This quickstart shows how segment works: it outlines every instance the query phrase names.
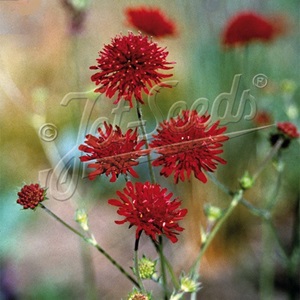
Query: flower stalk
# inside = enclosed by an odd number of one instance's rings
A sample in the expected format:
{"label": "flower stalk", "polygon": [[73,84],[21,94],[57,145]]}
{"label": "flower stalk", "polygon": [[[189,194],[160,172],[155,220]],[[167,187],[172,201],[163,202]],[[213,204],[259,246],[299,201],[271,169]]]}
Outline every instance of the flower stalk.
{"label": "flower stalk", "polygon": [[84,235],[74,228],[68,224],[55,214],[45,206],[41,203],[38,205],[52,217],[68,229],[81,238],[86,242],[94,247],[110,261],[116,268],[132,282],[135,286],[140,287],[138,282],[114,259],[99,245],[93,236],[92,234],[91,238],[89,238]]}

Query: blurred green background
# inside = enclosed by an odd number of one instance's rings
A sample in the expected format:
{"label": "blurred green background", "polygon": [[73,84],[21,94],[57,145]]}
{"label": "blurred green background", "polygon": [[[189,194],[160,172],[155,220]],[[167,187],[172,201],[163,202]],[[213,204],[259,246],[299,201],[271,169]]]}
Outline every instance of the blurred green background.
{"label": "blurred green background", "polygon": [[[90,226],[100,244],[122,262],[128,270],[132,263],[133,231],[115,225],[116,213],[106,202],[107,198],[123,186],[121,179],[112,184],[104,177],[91,182],[84,178],[86,170],[79,164],[77,146],[84,141],[85,132],[93,132],[105,117],[114,122],[113,100],[94,94],[89,66],[94,65],[99,50],[117,34],[133,29],[127,25],[124,13],[126,7],[144,4],[160,7],[178,26],[178,36],[158,39],[159,46],[166,46],[169,52],[168,60],[176,62],[170,80],[174,80],[172,89],[162,89],[155,99],[160,113],[147,105],[143,107],[148,133],[155,129],[156,119],[167,117],[170,107],[181,100],[190,108],[197,98],[207,98],[211,106],[215,98],[222,93],[229,93],[236,74],[243,74],[236,99],[240,100],[242,90],[248,90],[255,99],[257,111],[267,111],[275,122],[289,120],[300,128],[299,110],[300,106],[300,61],[299,0],[245,1],[196,0],[190,1],[89,1],[81,34],[70,33],[70,13],[58,1],[0,1],[0,94],[1,162],[0,251],[1,275],[9,282],[16,299],[124,299],[132,286],[100,254],[82,244],[78,239],[42,211],[22,211],[16,203],[17,193],[24,183],[43,181],[49,183],[53,169],[63,160],[65,164],[59,177],[51,183],[55,192],[45,204],[72,225],[75,208],[84,207],[90,215]],[[257,274],[263,253],[261,242],[261,220],[241,207],[220,233],[204,260],[201,271],[202,290],[198,299],[259,299],[259,282]],[[179,243],[166,250],[178,273],[192,262],[200,243],[199,222],[204,223],[202,209],[204,202],[224,207],[229,199],[210,181],[206,184],[194,180],[174,186],[172,179],[160,178],[162,183],[183,199],[184,206],[194,208],[185,225],[185,230]],[[230,16],[241,10],[253,10],[266,15],[280,15],[287,21],[286,33],[271,43],[254,43],[244,48],[224,50],[220,42],[222,30]],[[246,170],[254,173],[270,148],[268,137],[276,128],[271,128],[230,139],[224,147],[223,157],[229,163],[218,168],[217,177],[232,189],[238,188],[238,180]],[[293,224],[299,198],[299,141],[295,141],[282,154],[285,167],[274,218],[279,234],[287,248],[291,246]],[[252,190],[245,195],[254,204],[261,207],[275,188],[276,182],[274,167],[270,164]],[[289,284],[285,282],[285,272],[276,264],[275,250],[270,254],[275,260],[274,299],[287,299]],[[257,127],[254,121],[241,118],[234,122],[222,121],[231,132]],[[56,125],[57,137],[52,141],[43,141],[40,136],[41,126],[47,123]],[[268,76],[268,85],[262,89],[255,87],[252,80],[257,73]],[[135,120],[135,111],[124,113],[120,126],[126,128],[128,122]],[[154,256],[153,248],[144,238],[141,251]],[[142,180],[147,180],[147,174],[143,164],[138,168]],[[71,178],[76,188],[67,191]],[[246,106],[244,116],[249,112],[250,107]],[[0,299],[6,299],[3,290]]]}

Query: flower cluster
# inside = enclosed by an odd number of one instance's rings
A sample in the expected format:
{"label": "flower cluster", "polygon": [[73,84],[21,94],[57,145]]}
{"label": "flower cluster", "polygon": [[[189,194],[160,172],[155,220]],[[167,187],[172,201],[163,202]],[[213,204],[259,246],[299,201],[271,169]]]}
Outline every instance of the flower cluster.
{"label": "flower cluster", "polygon": [[93,180],[99,175],[104,174],[111,177],[110,181],[115,182],[119,174],[126,174],[128,173],[137,178],[138,174],[134,171],[132,167],[138,165],[137,159],[144,153],[139,151],[145,143],[144,141],[138,141],[138,137],[137,130],[134,131],[130,128],[124,135],[118,125],[114,130],[112,125],[108,125],[105,121],[105,132],[100,127],[98,130],[99,137],[89,134],[86,136],[85,145],[83,144],[79,146],[79,150],[86,152],[88,154],[80,157],[80,159],[83,162],[94,160],[96,161],[87,165],[90,168],[95,168],[95,170],[89,174],[89,178]]}
{"label": "flower cluster", "polygon": [[32,184],[28,185],[24,185],[20,192],[18,192],[18,196],[17,203],[23,206],[24,209],[35,209],[38,205],[38,204],[46,199],[46,195],[45,197],[46,191],[38,184]]}
{"label": "flower cluster", "polygon": [[167,17],[159,8],[154,8],[142,6],[143,7],[139,7],[127,8],[125,11],[128,23],[133,27],[151,36],[158,37],[162,37],[170,35],[170,36],[175,35],[176,31],[176,27],[174,22]]}
{"label": "flower cluster", "polygon": [[130,33],[126,36],[120,35],[115,37],[109,45],[105,45],[103,50],[99,52],[100,57],[97,60],[97,65],[89,67],[91,70],[101,70],[93,75],[91,79],[97,86],[100,85],[94,92],[104,93],[110,98],[117,94],[117,100],[113,103],[118,103],[122,97],[129,102],[131,107],[133,107],[132,99],[133,95],[138,102],[143,103],[142,96],[143,90],[146,94],[150,94],[149,88],[153,88],[153,84],[169,87],[171,86],[161,83],[162,79],[172,76],[172,74],[164,74],[159,71],[172,69],[170,65],[174,63],[166,61],[168,53],[165,48],[160,47],[146,36],[136,35]]}
{"label": "flower cluster", "polygon": [[184,229],[178,225],[178,221],[182,220],[187,213],[187,209],[180,209],[181,202],[176,199],[171,200],[173,194],[168,192],[166,188],[161,188],[160,184],[152,184],[148,182],[143,183],[137,182],[134,184],[128,181],[123,191],[124,192],[117,191],[118,199],[112,199],[108,200],[109,204],[118,207],[117,213],[125,218],[122,220],[114,222],[117,224],[123,224],[127,222],[132,226],[136,226],[136,238],[137,240],[143,231],[155,241],[157,240],[157,236],[164,235],[174,243],[178,240],[176,235]]}
{"label": "flower cluster", "polygon": [[154,139],[149,146],[153,148],[161,155],[152,162],[153,166],[163,166],[160,173],[166,177],[174,173],[174,180],[177,184],[179,179],[184,182],[186,172],[188,180],[192,171],[193,171],[196,178],[205,183],[207,179],[203,171],[208,171],[212,172],[216,169],[217,163],[225,164],[227,162],[218,156],[224,151],[221,148],[224,141],[228,140],[228,137],[223,135],[227,127],[222,127],[218,128],[219,122],[214,123],[210,128],[208,124],[210,116],[198,115],[196,110],[187,110],[182,112],[182,115],[163,122],[158,130],[158,134],[154,135]]}

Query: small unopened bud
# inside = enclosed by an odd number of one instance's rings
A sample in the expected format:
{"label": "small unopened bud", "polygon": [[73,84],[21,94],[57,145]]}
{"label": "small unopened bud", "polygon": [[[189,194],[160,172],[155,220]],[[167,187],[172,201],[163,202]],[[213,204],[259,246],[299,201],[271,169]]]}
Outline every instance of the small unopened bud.
{"label": "small unopened bud", "polygon": [[75,221],[81,226],[84,231],[88,231],[89,230],[88,223],[88,216],[84,209],[78,209],[76,212],[75,217]]}
{"label": "small unopened bud", "polygon": [[184,291],[185,292],[192,293],[198,291],[200,287],[200,283],[190,277],[186,275],[182,275],[180,279],[180,290]]}
{"label": "small unopened bud", "polygon": [[248,189],[252,187],[254,183],[254,180],[252,176],[246,171],[243,176],[243,177],[239,179],[240,187],[244,190]]}
{"label": "small unopened bud", "polygon": [[211,204],[206,204],[204,207],[204,212],[207,217],[209,221],[214,222],[218,220],[222,215],[223,214],[222,210],[218,207],[210,205]]}
{"label": "small unopened bud", "polygon": [[153,261],[144,256],[140,259],[139,258],[138,264],[139,272],[141,279],[151,279],[154,274],[155,274],[156,270],[155,271],[156,265],[156,261]]}

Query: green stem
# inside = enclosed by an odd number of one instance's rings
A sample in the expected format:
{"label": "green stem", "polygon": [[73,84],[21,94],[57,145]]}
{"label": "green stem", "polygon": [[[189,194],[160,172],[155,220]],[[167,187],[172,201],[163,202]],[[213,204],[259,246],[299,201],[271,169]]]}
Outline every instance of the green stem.
{"label": "green stem", "polygon": [[262,227],[262,250],[263,248],[260,276],[260,299],[265,300],[269,300],[273,299],[274,287],[273,289],[274,283],[274,269],[273,258],[271,254],[273,251],[273,240],[270,235],[270,228],[267,223],[268,222],[263,222]]}
{"label": "green stem", "polygon": [[260,166],[252,177],[253,179],[254,182],[260,174],[269,162],[275,155],[281,147],[284,141],[284,139],[283,138],[279,138],[272,148],[271,148],[269,152],[263,161],[260,165]]}
{"label": "green stem", "polygon": [[239,190],[233,197],[233,198],[229,206],[221,218],[219,219],[214,227],[202,245],[196,261],[191,270],[191,276],[195,276],[196,271],[199,269],[201,260],[207,249],[211,243],[215,236],[222,226],[226,219],[230,216],[234,209],[242,199],[243,197],[243,190]]}
{"label": "green stem", "polygon": [[[256,207],[243,197],[240,202],[242,205],[249,209],[252,214],[262,218],[266,220],[269,219],[269,212],[266,210],[261,209]],[[218,187],[228,195],[231,196],[235,195],[233,194],[235,193],[228,188],[216,178],[213,174],[209,173],[207,173],[208,176],[216,185]]]}
{"label": "green stem", "polygon": [[103,249],[100,246],[93,237],[89,238],[84,235],[68,224],[60,218],[50,210],[41,203],[39,203],[39,206],[43,209],[51,216],[56,220],[63,225],[68,229],[83,239],[84,241],[93,246],[111,262],[114,266],[132,282],[135,286],[140,287],[138,282],[129,274],[127,272],[118,262],[114,259]]}
{"label": "green stem", "polygon": [[134,264],[135,272],[137,279],[138,282],[142,293],[145,294],[147,294],[146,293],[142,280],[140,276],[140,272],[138,262],[138,246],[141,234],[141,231],[138,237],[135,241],[134,254]]}
{"label": "green stem", "polygon": [[[145,145],[146,149],[150,149],[149,148],[148,140],[147,140],[145,127],[143,121],[143,119],[142,110],[138,101],[136,101],[137,109],[137,113],[138,119],[141,125],[141,127],[143,139],[145,141]],[[151,162],[151,157],[149,151],[147,154],[148,169],[149,168],[151,182],[153,185],[156,181],[155,176]]]}
{"label": "green stem", "polygon": [[175,277],[174,271],[169,261],[164,257],[164,261],[167,268],[171,277],[171,280],[174,286],[174,288],[178,290],[180,287],[180,285],[178,281],[176,275]]}
{"label": "green stem", "polygon": [[169,295],[167,285],[167,280],[165,268],[166,263],[165,258],[163,252],[163,241],[162,236],[159,236],[159,243],[158,248],[160,259],[161,272],[163,288],[164,292],[164,299],[167,300],[169,299]]}

